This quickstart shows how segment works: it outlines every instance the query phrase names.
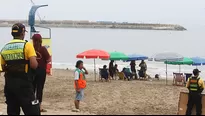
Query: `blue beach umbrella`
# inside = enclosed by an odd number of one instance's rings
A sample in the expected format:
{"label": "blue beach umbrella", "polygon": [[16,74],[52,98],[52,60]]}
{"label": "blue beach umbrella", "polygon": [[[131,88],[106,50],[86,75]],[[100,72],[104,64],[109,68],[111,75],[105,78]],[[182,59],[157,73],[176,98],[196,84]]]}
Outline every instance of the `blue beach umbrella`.
{"label": "blue beach umbrella", "polygon": [[195,66],[198,66],[205,65],[205,58],[198,57],[197,57],[190,58],[193,60],[193,64],[191,65]]}
{"label": "blue beach umbrella", "polygon": [[129,55],[128,56],[128,60],[126,61],[139,60],[144,60],[148,59],[148,57],[143,55],[133,54]]}

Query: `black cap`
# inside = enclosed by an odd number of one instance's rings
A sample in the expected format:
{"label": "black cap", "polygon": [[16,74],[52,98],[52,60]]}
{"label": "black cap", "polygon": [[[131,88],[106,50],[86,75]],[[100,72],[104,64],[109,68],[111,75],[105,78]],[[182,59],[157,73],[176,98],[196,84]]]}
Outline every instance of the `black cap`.
{"label": "black cap", "polygon": [[202,71],[197,70],[199,69],[194,69],[193,72],[194,76],[195,75],[201,72]]}
{"label": "black cap", "polygon": [[13,25],[12,28],[12,33],[11,31],[12,35],[12,36],[16,37],[14,36],[20,36],[20,34],[24,33],[22,32],[27,32],[25,26],[21,23],[17,23]]}

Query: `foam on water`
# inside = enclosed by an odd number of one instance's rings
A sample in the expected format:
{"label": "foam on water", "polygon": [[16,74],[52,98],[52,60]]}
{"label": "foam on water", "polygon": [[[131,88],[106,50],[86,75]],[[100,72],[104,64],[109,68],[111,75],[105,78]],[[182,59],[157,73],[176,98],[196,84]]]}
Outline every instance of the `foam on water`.
{"label": "foam on water", "polygon": [[[152,77],[154,77],[155,74],[159,74],[161,78],[165,78],[166,76],[166,65],[164,63],[156,62],[152,62],[148,61],[146,62],[148,67],[147,74],[148,74]],[[53,68],[60,69],[75,69],[75,63],[57,63],[53,62]],[[173,75],[173,72],[179,72],[179,66],[177,65],[168,65],[168,78],[171,79],[172,79]],[[181,73],[192,73],[192,70],[197,67],[195,66],[193,66],[181,65]],[[129,64],[129,62],[122,62],[118,61],[117,64],[118,64],[118,68],[120,71],[124,68],[122,67],[130,67]],[[205,78],[205,71],[203,71],[205,68],[205,66],[198,66],[197,68],[202,71],[200,75],[204,80]],[[94,64],[88,64],[84,63],[84,66],[90,71],[94,71]],[[98,68],[102,68],[105,64],[108,66],[109,62],[104,62],[104,63],[100,63],[96,64],[96,67],[98,73]],[[137,69],[139,69],[138,65],[136,68]]]}

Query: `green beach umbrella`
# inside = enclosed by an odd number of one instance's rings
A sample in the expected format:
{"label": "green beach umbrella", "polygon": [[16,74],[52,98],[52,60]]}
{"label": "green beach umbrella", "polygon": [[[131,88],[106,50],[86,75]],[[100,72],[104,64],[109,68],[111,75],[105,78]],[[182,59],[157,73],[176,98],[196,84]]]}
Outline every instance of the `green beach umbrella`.
{"label": "green beach umbrella", "polygon": [[112,52],[108,53],[110,54],[110,60],[128,60],[128,56],[121,52]]}
{"label": "green beach umbrella", "polygon": [[184,57],[183,60],[175,61],[165,61],[165,64],[180,65],[189,65],[193,64],[193,60],[190,58]]}
{"label": "green beach umbrella", "polygon": [[179,65],[179,73],[180,71],[180,65],[192,65],[193,64],[193,60],[191,58],[185,57],[184,56],[183,60],[175,61],[166,61],[163,63],[168,64],[175,65]]}

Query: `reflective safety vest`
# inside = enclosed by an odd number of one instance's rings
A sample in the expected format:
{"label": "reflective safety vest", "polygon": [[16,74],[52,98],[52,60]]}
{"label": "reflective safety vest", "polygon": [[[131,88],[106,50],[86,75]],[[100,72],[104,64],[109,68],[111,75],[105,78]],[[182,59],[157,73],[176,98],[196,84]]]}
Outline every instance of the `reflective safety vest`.
{"label": "reflective safety vest", "polygon": [[6,63],[5,67],[5,71],[8,72],[25,72],[25,68],[26,64],[29,64],[29,61],[25,59],[25,56],[24,49],[27,42],[28,41],[20,40],[15,40],[15,42],[10,42],[4,46],[2,50],[1,51],[2,58],[4,59]]}
{"label": "reflective safety vest", "polygon": [[[83,71],[77,68],[75,71],[77,71],[79,74],[79,80],[77,81],[78,87],[79,89],[83,89],[87,86],[86,85],[85,75]],[[74,83],[74,87],[76,88],[76,83]]]}
{"label": "reflective safety vest", "polygon": [[193,92],[198,92],[200,88],[198,83],[200,79],[200,77],[194,78],[195,77],[190,77],[189,80],[190,85],[189,86],[189,90]]}

